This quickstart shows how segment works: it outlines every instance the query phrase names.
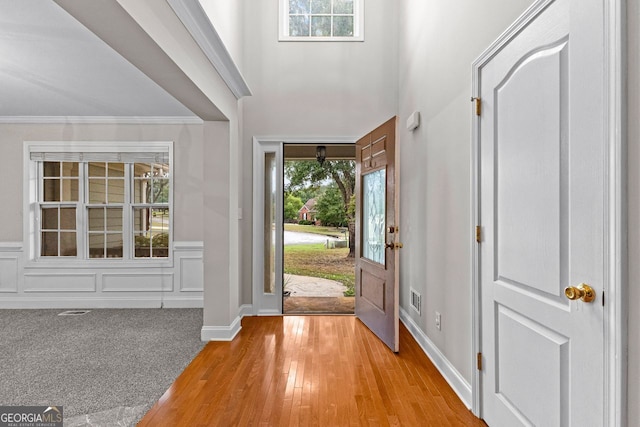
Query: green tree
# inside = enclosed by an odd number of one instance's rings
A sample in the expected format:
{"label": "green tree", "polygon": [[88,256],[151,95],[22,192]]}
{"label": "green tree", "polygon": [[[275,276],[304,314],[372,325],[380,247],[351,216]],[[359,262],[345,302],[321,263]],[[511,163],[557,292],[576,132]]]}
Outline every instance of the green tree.
{"label": "green tree", "polygon": [[327,160],[321,166],[319,162],[312,160],[305,160],[303,161],[289,161],[285,162],[285,174],[287,185],[287,191],[294,191],[305,188],[319,189],[328,180],[333,180],[341,196],[343,209],[347,218],[349,230],[349,257],[355,256],[355,218],[354,211],[349,209],[350,202],[355,190],[355,162],[350,160]]}
{"label": "green tree", "polygon": [[342,197],[336,185],[332,185],[319,197],[316,204],[317,218],[321,221],[323,225],[340,227],[338,226],[346,226],[348,222],[347,214],[344,209]]}
{"label": "green tree", "polygon": [[161,203],[167,203],[169,200],[169,179],[153,179],[153,186],[149,185],[146,188],[146,199],[148,202]]}
{"label": "green tree", "polygon": [[298,197],[297,197],[290,193],[285,194],[284,209],[284,216],[285,220],[293,221],[298,219],[298,211],[302,208],[303,204],[302,200]]}
{"label": "green tree", "polygon": [[315,188],[300,188],[296,189],[292,189],[289,194],[299,198],[302,201],[303,205],[310,199],[318,197],[321,189]]}

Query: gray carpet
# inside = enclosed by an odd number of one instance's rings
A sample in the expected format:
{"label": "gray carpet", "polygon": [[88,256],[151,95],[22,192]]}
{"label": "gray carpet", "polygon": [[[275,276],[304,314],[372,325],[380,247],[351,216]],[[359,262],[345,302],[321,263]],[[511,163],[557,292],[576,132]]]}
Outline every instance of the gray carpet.
{"label": "gray carpet", "polygon": [[81,316],[57,316],[62,310],[0,310],[0,405],[58,405],[64,407],[65,425],[106,425],[105,416],[111,425],[134,425],[159,398],[203,347],[200,337],[202,309],[100,309]]}

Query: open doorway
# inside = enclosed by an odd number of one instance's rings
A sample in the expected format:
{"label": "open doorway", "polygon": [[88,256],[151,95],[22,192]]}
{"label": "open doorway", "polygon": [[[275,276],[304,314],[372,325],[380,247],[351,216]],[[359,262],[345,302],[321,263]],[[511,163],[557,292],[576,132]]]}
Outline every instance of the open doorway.
{"label": "open doorway", "polygon": [[284,144],[283,240],[283,314],[353,314],[355,305],[354,291],[355,281],[355,205],[353,196],[355,187],[355,151],[353,145],[334,145]]}

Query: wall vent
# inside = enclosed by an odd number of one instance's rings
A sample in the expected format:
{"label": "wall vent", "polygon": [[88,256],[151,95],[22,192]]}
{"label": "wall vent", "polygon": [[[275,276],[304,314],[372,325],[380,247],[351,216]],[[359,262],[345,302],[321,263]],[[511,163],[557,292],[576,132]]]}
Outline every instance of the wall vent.
{"label": "wall vent", "polygon": [[78,316],[86,314],[90,312],[90,310],[68,310],[70,311],[65,311],[58,314],[58,316]]}
{"label": "wall vent", "polygon": [[410,291],[410,304],[412,309],[416,311],[420,316],[421,314],[421,296],[415,289],[411,288]]}

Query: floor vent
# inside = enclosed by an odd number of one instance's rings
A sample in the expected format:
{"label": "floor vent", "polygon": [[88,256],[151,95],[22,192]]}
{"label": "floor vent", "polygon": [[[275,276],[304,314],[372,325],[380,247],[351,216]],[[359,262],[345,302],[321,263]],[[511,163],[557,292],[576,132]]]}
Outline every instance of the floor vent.
{"label": "floor vent", "polygon": [[70,311],[65,311],[61,313],[58,314],[58,316],[78,316],[86,314],[90,312],[90,310],[68,310]]}
{"label": "floor vent", "polygon": [[412,288],[410,290],[410,304],[412,309],[416,311],[420,316],[421,313],[421,296],[417,291]]}

